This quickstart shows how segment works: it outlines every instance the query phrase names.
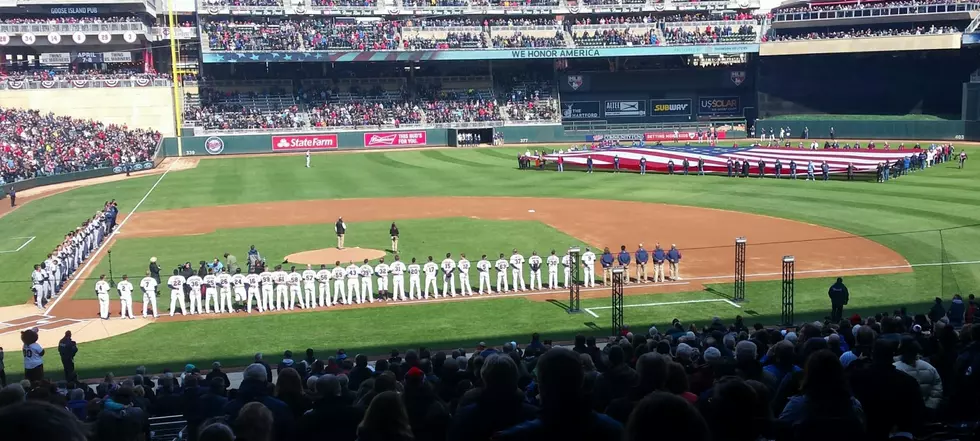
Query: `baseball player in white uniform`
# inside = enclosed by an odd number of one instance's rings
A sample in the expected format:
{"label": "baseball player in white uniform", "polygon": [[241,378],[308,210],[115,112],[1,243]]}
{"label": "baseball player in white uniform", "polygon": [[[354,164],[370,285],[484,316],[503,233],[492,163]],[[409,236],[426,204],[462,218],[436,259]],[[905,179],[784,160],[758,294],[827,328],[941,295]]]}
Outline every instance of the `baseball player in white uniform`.
{"label": "baseball player in white uniform", "polygon": [[[346,270],[338,260],[331,272],[332,278],[334,280],[333,303],[336,304],[350,304],[350,300],[345,291],[345,286]],[[337,300],[339,295],[339,301]]]}
{"label": "baseball player in white uniform", "polygon": [[227,305],[227,312],[233,312],[232,297],[231,277],[227,272],[223,272],[217,275],[217,279],[219,287],[219,304],[214,312],[221,313],[225,312],[225,308]]}
{"label": "baseball player in white uniform", "polygon": [[306,308],[301,289],[302,277],[298,271],[297,273],[295,266],[292,266],[288,275],[289,289],[290,297],[288,310],[293,310],[298,299],[301,308]]}
{"label": "baseball player in white uniform", "polygon": [[311,152],[308,150],[306,153],[306,168],[310,168],[311,156]]}
{"label": "baseball player in white uniform", "polygon": [[495,267],[497,270],[497,293],[503,293],[508,291],[508,287],[507,276],[506,272],[510,265],[508,261],[505,258],[504,253],[500,253],[499,258],[495,263]]}
{"label": "baseball player in white uniform", "polygon": [[415,299],[417,294],[420,299],[422,294],[420,283],[421,266],[416,263],[416,259],[413,257],[410,264],[407,268],[409,273],[410,281],[409,299]]}
{"label": "baseball player in white uniform", "polygon": [[581,259],[584,269],[584,286],[589,287],[594,287],[595,279],[595,271],[594,264],[596,260],[596,255],[587,247],[585,253],[582,254]]}
{"label": "baseball player in white uniform", "polygon": [[360,292],[360,287],[358,282],[359,267],[351,261],[346,269],[347,287],[348,304],[353,303],[355,299],[359,305],[363,302],[363,298]]}
{"label": "baseball player in white uniform", "polygon": [[101,275],[98,282],[96,283],[95,288],[99,305],[99,315],[101,319],[106,320],[109,318],[109,298],[110,284],[105,279],[105,275]]}
{"label": "baseball player in white uniform", "polygon": [[562,256],[561,261],[562,265],[564,274],[563,283],[563,288],[569,288],[569,282],[571,270],[571,260],[570,255],[566,249],[566,253]]}
{"label": "baseball player in white uniform", "polygon": [[459,272],[460,280],[459,287],[460,285],[460,295],[471,296],[473,295],[469,278],[470,261],[466,260],[465,254],[460,254],[460,259],[457,266]]}
{"label": "baseball player in white uniform", "polygon": [[152,310],[153,317],[158,319],[157,298],[157,292],[156,294],[157,283],[155,279],[151,277],[148,270],[145,277],[140,282],[140,286],[143,296],[142,300],[143,306],[142,317],[147,318],[148,314],[148,310]]}
{"label": "baseball player in white uniform", "polygon": [[211,306],[214,305],[214,313],[219,312],[219,299],[217,293],[217,279],[215,275],[210,273],[203,277],[203,281],[205,288],[205,298],[204,305],[205,313],[210,314],[212,313]]}
{"label": "baseball player in white uniform", "polygon": [[328,307],[332,305],[331,299],[330,288],[331,271],[325,267],[327,266],[322,264],[316,274],[317,281],[319,282],[319,305]]}
{"label": "baseball player in white uniform", "polygon": [[359,268],[359,275],[361,282],[361,289],[360,296],[362,300],[369,301],[370,303],[374,303],[372,280],[372,275],[374,272],[374,268],[368,263],[368,259],[363,259],[363,263]]}
{"label": "baseball player in white uniform", "polygon": [[[231,277],[231,281],[233,288],[235,303],[245,303],[247,295],[246,286],[246,276],[241,273],[241,268],[236,268],[236,273]],[[230,312],[234,312],[234,309],[230,307]]]}
{"label": "baseball player in white uniform", "polygon": [[[532,251],[532,256],[528,259],[528,263],[530,267],[530,285],[529,289],[534,290],[536,289],[541,290],[542,288],[541,271],[540,271],[542,263],[541,257],[537,255],[536,251]],[[535,288],[536,282],[537,284],[537,288]]]}
{"label": "baseball player in white uniform", "polygon": [[[446,258],[442,261],[440,266],[443,271],[443,291],[442,289],[443,296],[449,296],[451,293],[452,297],[456,297],[455,282],[456,262],[451,257],[451,253],[447,253]],[[435,297],[439,297],[438,291]]]}
{"label": "baseball player in white uniform", "polygon": [[43,309],[45,288],[45,276],[41,269],[40,270],[41,265],[37,264],[34,266],[34,270],[31,275],[32,283],[32,290],[34,290],[37,307]]}
{"label": "baseball player in white uniform", "polygon": [[382,300],[387,300],[389,291],[389,280],[388,276],[390,271],[390,267],[384,263],[384,259],[382,257],[375,267],[374,272],[377,277],[377,291]]}
{"label": "baseball player in white uniform", "polygon": [[276,301],[274,310],[283,310],[288,302],[289,291],[288,276],[286,272],[282,270],[281,264],[275,267],[274,279],[276,286]]}
{"label": "baseball player in white uniform", "polygon": [[485,254],[481,256],[481,260],[477,262],[476,266],[478,273],[478,295],[482,295],[486,292],[488,293],[492,292],[489,272],[491,265],[487,259],[487,255]]}
{"label": "baseball player in white uniform", "polygon": [[394,261],[390,266],[390,270],[393,276],[393,287],[391,296],[392,300],[404,300],[406,299],[404,287],[404,274],[406,270],[406,267],[404,263],[400,261],[400,256],[395,254]]}
{"label": "baseball player in white uniform", "polygon": [[263,312],[265,311],[260,292],[261,278],[259,274],[253,272],[244,277],[248,285],[246,301],[245,300],[246,307],[246,311],[249,315],[251,312],[253,299],[255,301],[258,311]]}
{"label": "baseball player in white uniform", "polygon": [[186,282],[185,278],[179,274],[179,270],[174,269],[172,276],[168,278],[167,285],[171,288],[170,299],[170,317],[174,316],[176,307],[179,303],[181,315],[186,315],[186,311],[184,297],[183,286]]}
{"label": "baseball player in white uniform", "polygon": [[549,284],[548,282],[549,289],[553,290],[558,288],[558,268],[560,261],[557,255],[555,250],[552,250],[546,261],[548,266]]}
{"label": "baseball player in white uniform", "polygon": [[523,265],[525,261],[524,257],[517,252],[519,251],[515,248],[509,262],[512,270],[512,279],[515,292],[518,290],[522,292],[526,290],[526,286],[523,275]]}
{"label": "baseball player in white uniform", "polygon": [[425,273],[424,296],[425,300],[429,298],[429,290],[430,284],[435,292],[435,297],[438,297],[439,293],[436,283],[436,275],[440,268],[432,261],[432,256],[428,256],[428,260],[423,267],[423,272]]}
{"label": "baseball player in white uniform", "polygon": [[121,309],[121,317],[126,318],[135,319],[132,308],[132,292],[134,288],[129,280],[127,275],[123,275],[122,280],[118,283],[116,287],[120,297]]}
{"label": "baseball player in white uniform", "polygon": [[307,268],[301,275],[303,280],[304,288],[305,303],[308,308],[317,308],[317,299],[316,284],[317,272],[312,269],[312,265],[307,264]]}
{"label": "baseball player in white uniform", "polygon": [[201,288],[204,283],[203,279],[199,276],[195,274],[187,278],[186,283],[190,287],[189,302],[189,308],[190,314],[199,314],[204,313],[201,297]]}
{"label": "baseball player in white uniform", "polygon": [[273,294],[275,286],[274,283],[274,273],[266,270],[259,274],[262,285],[261,286],[261,292],[262,296],[260,302],[259,310],[262,312],[273,309]]}

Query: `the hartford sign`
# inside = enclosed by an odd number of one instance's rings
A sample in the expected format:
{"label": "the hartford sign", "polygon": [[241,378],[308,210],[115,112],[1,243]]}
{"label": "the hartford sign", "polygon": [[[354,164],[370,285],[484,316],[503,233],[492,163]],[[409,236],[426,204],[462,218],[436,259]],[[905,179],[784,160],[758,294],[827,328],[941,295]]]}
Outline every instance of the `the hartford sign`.
{"label": "the hartford sign", "polygon": [[386,132],[365,133],[363,136],[363,143],[364,147],[394,147],[417,146],[426,146],[426,131],[422,131]]}
{"label": "the hartford sign", "polygon": [[298,135],[272,136],[272,151],[278,151],[309,150],[315,150],[336,149],[339,147],[337,134],[318,134],[314,135]]}

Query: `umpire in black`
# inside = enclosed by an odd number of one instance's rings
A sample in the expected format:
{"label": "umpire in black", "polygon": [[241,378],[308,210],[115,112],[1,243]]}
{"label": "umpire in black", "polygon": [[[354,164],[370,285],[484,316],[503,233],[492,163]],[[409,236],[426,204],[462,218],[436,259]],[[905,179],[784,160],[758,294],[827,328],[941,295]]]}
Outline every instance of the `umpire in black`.
{"label": "umpire in black", "polygon": [[839,322],[843,316],[843,307],[849,302],[849,293],[847,288],[843,283],[841,278],[837,278],[836,282],[831,286],[828,292],[832,305],[831,318],[831,322]]}

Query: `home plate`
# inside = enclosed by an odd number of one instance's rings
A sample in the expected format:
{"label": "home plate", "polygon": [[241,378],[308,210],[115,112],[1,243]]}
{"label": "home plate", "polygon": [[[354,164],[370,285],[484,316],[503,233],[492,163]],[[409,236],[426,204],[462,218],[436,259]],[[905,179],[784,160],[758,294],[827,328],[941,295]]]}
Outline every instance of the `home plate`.
{"label": "home plate", "polygon": [[535,210],[533,209],[529,209],[528,212],[531,213],[535,213]]}

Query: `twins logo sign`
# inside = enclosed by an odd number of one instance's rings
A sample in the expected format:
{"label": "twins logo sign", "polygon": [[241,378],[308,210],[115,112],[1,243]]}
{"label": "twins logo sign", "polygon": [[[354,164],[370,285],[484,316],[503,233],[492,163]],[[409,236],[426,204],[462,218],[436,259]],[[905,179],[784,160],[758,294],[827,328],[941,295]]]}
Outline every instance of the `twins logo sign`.
{"label": "twins logo sign", "polygon": [[209,154],[213,155],[217,155],[223,152],[225,145],[222,139],[218,137],[213,136],[206,139],[204,145],[205,149]]}

